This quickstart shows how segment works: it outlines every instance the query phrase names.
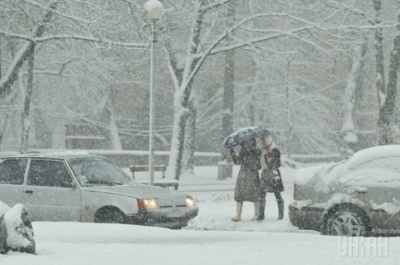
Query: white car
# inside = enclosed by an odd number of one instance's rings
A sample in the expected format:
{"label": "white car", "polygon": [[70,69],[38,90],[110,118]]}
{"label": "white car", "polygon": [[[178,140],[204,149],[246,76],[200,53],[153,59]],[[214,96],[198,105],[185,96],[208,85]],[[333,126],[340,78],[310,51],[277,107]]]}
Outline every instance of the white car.
{"label": "white car", "polygon": [[188,221],[197,216],[198,208],[194,199],[190,196],[177,191],[151,186],[138,184],[119,167],[102,157],[80,152],[62,152],[50,154],[30,154],[0,158],[0,200],[11,206],[21,203],[26,207],[33,221],[67,221],[117,223],[126,223],[164,227],[179,229],[187,225]]}

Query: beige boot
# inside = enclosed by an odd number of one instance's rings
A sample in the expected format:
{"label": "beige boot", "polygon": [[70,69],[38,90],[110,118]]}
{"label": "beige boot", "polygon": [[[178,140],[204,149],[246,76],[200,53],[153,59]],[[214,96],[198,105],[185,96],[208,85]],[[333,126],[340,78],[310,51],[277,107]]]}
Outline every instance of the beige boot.
{"label": "beige boot", "polygon": [[258,220],[259,213],[260,209],[260,202],[255,202],[254,205],[254,216],[252,220]]}
{"label": "beige boot", "polygon": [[243,204],[242,202],[237,202],[236,207],[236,216],[230,219],[233,220],[231,221],[237,222],[241,221],[241,216]]}

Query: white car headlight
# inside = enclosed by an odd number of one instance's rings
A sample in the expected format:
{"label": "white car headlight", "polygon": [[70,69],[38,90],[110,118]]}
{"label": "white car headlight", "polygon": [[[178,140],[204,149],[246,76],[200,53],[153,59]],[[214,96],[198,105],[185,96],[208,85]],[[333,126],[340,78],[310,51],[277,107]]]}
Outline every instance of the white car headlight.
{"label": "white car headlight", "polygon": [[188,208],[194,208],[196,207],[196,203],[195,199],[189,196],[187,197],[186,198],[186,204]]}
{"label": "white car headlight", "polygon": [[138,199],[138,202],[137,200],[139,210],[154,210],[158,209],[158,207],[157,203],[155,199]]}

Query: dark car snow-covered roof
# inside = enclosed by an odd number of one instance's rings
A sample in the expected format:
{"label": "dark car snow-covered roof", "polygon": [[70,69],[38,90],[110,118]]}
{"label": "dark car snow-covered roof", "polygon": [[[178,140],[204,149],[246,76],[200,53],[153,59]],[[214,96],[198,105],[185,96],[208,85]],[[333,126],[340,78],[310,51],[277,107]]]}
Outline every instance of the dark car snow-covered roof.
{"label": "dark car snow-covered roof", "polygon": [[357,152],[349,159],[347,163],[347,167],[350,169],[354,169],[359,166],[363,164],[377,159],[381,159],[391,157],[400,157],[400,145],[386,145],[382,146],[377,146],[365,149]]}

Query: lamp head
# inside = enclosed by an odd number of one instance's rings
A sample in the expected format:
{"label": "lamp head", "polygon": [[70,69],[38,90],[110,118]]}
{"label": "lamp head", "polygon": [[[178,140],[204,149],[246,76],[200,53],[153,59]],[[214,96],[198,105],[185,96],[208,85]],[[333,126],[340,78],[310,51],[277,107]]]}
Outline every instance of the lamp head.
{"label": "lamp head", "polygon": [[146,20],[150,22],[157,22],[161,20],[164,14],[164,10],[163,6],[160,1],[156,0],[150,0],[146,2],[144,6],[144,16]]}

